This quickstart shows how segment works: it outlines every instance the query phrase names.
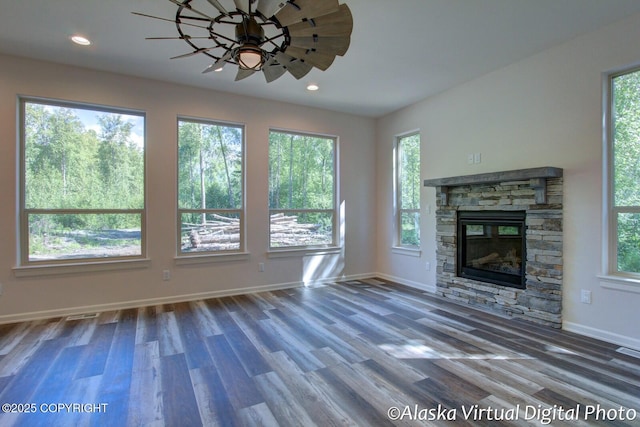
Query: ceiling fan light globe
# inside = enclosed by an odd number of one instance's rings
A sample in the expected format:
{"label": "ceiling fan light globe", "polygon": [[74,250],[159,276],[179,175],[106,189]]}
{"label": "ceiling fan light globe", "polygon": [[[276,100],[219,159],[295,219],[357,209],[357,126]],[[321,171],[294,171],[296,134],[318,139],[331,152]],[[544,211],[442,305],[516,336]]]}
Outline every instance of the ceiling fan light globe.
{"label": "ceiling fan light globe", "polygon": [[259,47],[255,46],[249,46],[245,45],[238,50],[238,55],[237,60],[238,64],[241,69],[250,70],[261,70],[263,63],[263,55],[262,51]]}

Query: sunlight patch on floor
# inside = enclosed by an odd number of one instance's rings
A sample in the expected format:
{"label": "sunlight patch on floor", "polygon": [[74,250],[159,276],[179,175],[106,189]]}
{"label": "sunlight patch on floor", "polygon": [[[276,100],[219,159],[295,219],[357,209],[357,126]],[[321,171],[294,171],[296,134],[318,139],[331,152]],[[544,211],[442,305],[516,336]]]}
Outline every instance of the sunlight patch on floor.
{"label": "sunlight patch on floor", "polygon": [[395,358],[402,359],[455,359],[478,360],[497,360],[520,359],[532,359],[532,357],[522,355],[485,353],[477,354],[471,354],[463,352],[449,351],[443,351],[429,347],[425,342],[418,340],[411,340],[401,344],[382,344],[378,346],[384,351]]}

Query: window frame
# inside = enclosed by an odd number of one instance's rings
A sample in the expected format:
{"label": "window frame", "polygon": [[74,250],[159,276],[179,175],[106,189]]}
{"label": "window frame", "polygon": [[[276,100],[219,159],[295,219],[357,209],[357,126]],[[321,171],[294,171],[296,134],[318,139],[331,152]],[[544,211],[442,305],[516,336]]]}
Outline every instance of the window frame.
{"label": "window frame", "polygon": [[[18,112],[18,163],[17,167],[18,181],[18,212],[17,265],[14,269],[17,277],[51,274],[65,274],[77,272],[77,266],[88,266],[92,270],[114,270],[119,265],[123,268],[136,268],[140,265],[138,261],[148,261],[147,254],[147,180],[147,119],[145,111],[130,108],[110,106],[75,101],[29,96],[18,96],[17,108]],[[143,207],[139,209],[54,209],[26,208],[26,108],[26,104],[35,104],[47,106],[135,116],[141,117],[143,121],[144,140],[143,145]],[[95,214],[135,214],[140,216],[140,254],[136,255],[101,256],[92,257],[30,260],[30,248],[29,215],[40,214],[68,214],[72,215]]]}
{"label": "window frame", "polygon": [[[418,206],[418,209],[406,209],[402,207],[402,169],[401,154],[402,150],[401,145],[402,141],[413,136],[418,136],[419,141],[421,141],[421,134],[419,129],[414,130],[399,134],[394,137],[393,152],[393,181],[394,233],[394,241],[393,245],[394,249],[400,249],[405,251],[419,251],[421,247],[421,242],[417,245],[406,244],[402,242],[402,219],[403,213],[417,213],[419,216],[419,222],[422,222],[421,208],[422,199],[422,195],[420,190]],[[420,181],[418,176],[418,183]]]}
{"label": "window frame", "polygon": [[618,215],[622,213],[640,214],[640,206],[615,206],[615,159],[614,94],[614,79],[625,75],[640,72],[640,65],[634,66],[603,74],[603,101],[604,105],[603,132],[603,229],[602,274],[599,278],[616,280],[625,285],[640,285],[640,273],[619,271],[618,266]]}
{"label": "window frame", "polygon": [[[299,252],[303,253],[311,251],[322,251],[341,247],[338,226],[341,222],[339,214],[339,149],[340,145],[338,136],[326,134],[270,127],[268,136],[267,162],[270,163],[270,142],[272,133],[280,133],[303,137],[320,138],[333,141],[333,183],[332,187],[333,195],[332,199],[333,207],[329,209],[272,209],[267,200],[268,216],[268,252],[273,255]],[[287,246],[272,246],[271,231],[271,216],[278,213],[288,214],[299,213],[331,213],[332,217],[331,242],[326,244]],[[271,178],[270,169],[268,172],[268,181],[270,184]]]}
{"label": "window frame", "polygon": [[[176,210],[177,215],[176,222],[176,254],[178,260],[199,259],[205,259],[215,257],[226,257],[246,254],[246,159],[246,128],[245,124],[241,123],[181,115],[178,115],[176,123]],[[241,207],[238,209],[211,208],[205,209],[182,209],[179,202],[180,178],[179,152],[180,144],[179,128],[181,122],[186,122],[206,125],[236,128],[241,129],[241,188],[242,192],[241,201]],[[239,247],[235,249],[186,252],[182,251],[182,213],[219,214],[237,214],[239,219]]]}

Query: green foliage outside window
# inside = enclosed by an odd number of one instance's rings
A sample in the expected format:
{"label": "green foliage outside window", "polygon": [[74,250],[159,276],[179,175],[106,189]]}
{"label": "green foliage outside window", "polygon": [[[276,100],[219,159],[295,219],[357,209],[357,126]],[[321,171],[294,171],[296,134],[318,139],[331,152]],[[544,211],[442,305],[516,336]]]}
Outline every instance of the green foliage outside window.
{"label": "green foliage outside window", "polygon": [[269,206],[271,215],[270,230],[270,247],[327,245],[334,244],[335,198],[335,155],[336,143],[333,138],[271,131],[269,143]]}
{"label": "green foliage outside window", "polygon": [[399,225],[400,233],[399,240],[401,246],[420,246],[420,240],[420,139],[420,134],[414,134],[399,138],[397,146],[397,184],[399,217],[400,217]]}
{"label": "green foliage outside window", "polygon": [[178,203],[181,232],[180,251],[187,252],[236,251],[241,249],[243,194],[243,128],[239,126],[227,125],[183,119],[178,122]]}
{"label": "green foliage outside window", "polygon": [[22,235],[29,238],[21,242],[28,247],[25,262],[33,261],[132,256],[142,255],[142,214],[144,206],[144,116],[24,101],[23,105],[23,184]]}
{"label": "green foliage outside window", "polygon": [[630,72],[613,78],[613,97],[612,118],[613,140],[613,206],[615,219],[617,226],[617,268],[618,272],[640,273],[640,71]]}

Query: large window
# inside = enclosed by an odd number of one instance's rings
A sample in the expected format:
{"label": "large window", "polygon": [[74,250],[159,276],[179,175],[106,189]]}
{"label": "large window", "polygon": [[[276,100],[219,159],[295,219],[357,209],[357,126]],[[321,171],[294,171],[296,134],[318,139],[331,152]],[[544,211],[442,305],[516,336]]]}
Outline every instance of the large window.
{"label": "large window", "polygon": [[20,230],[20,265],[73,262],[80,260],[111,260],[115,258],[140,258],[145,256],[145,135],[144,114],[113,109],[31,99],[21,99],[20,106],[21,131]]}
{"label": "large window", "polygon": [[609,247],[609,270],[614,273],[640,278],[640,69],[610,76],[609,140],[608,146],[609,154]]}
{"label": "large window", "polygon": [[395,216],[396,246],[407,247],[420,247],[420,136],[417,132],[407,135],[397,137],[395,147],[395,198],[396,212]]}
{"label": "large window", "polygon": [[337,143],[335,138],[277,131],[271,131],[269,143],[269,197],[270,219],[270,248],[299,247],[313,247],[332,246],[336,244],[336,165]]}
{"label": "large window", "polygon": [[191,119],[178,119],[178,218],[180,230],[179,251],[180,255],[211,253],[240,252],[244,250],[244,132],[243,126]]}

